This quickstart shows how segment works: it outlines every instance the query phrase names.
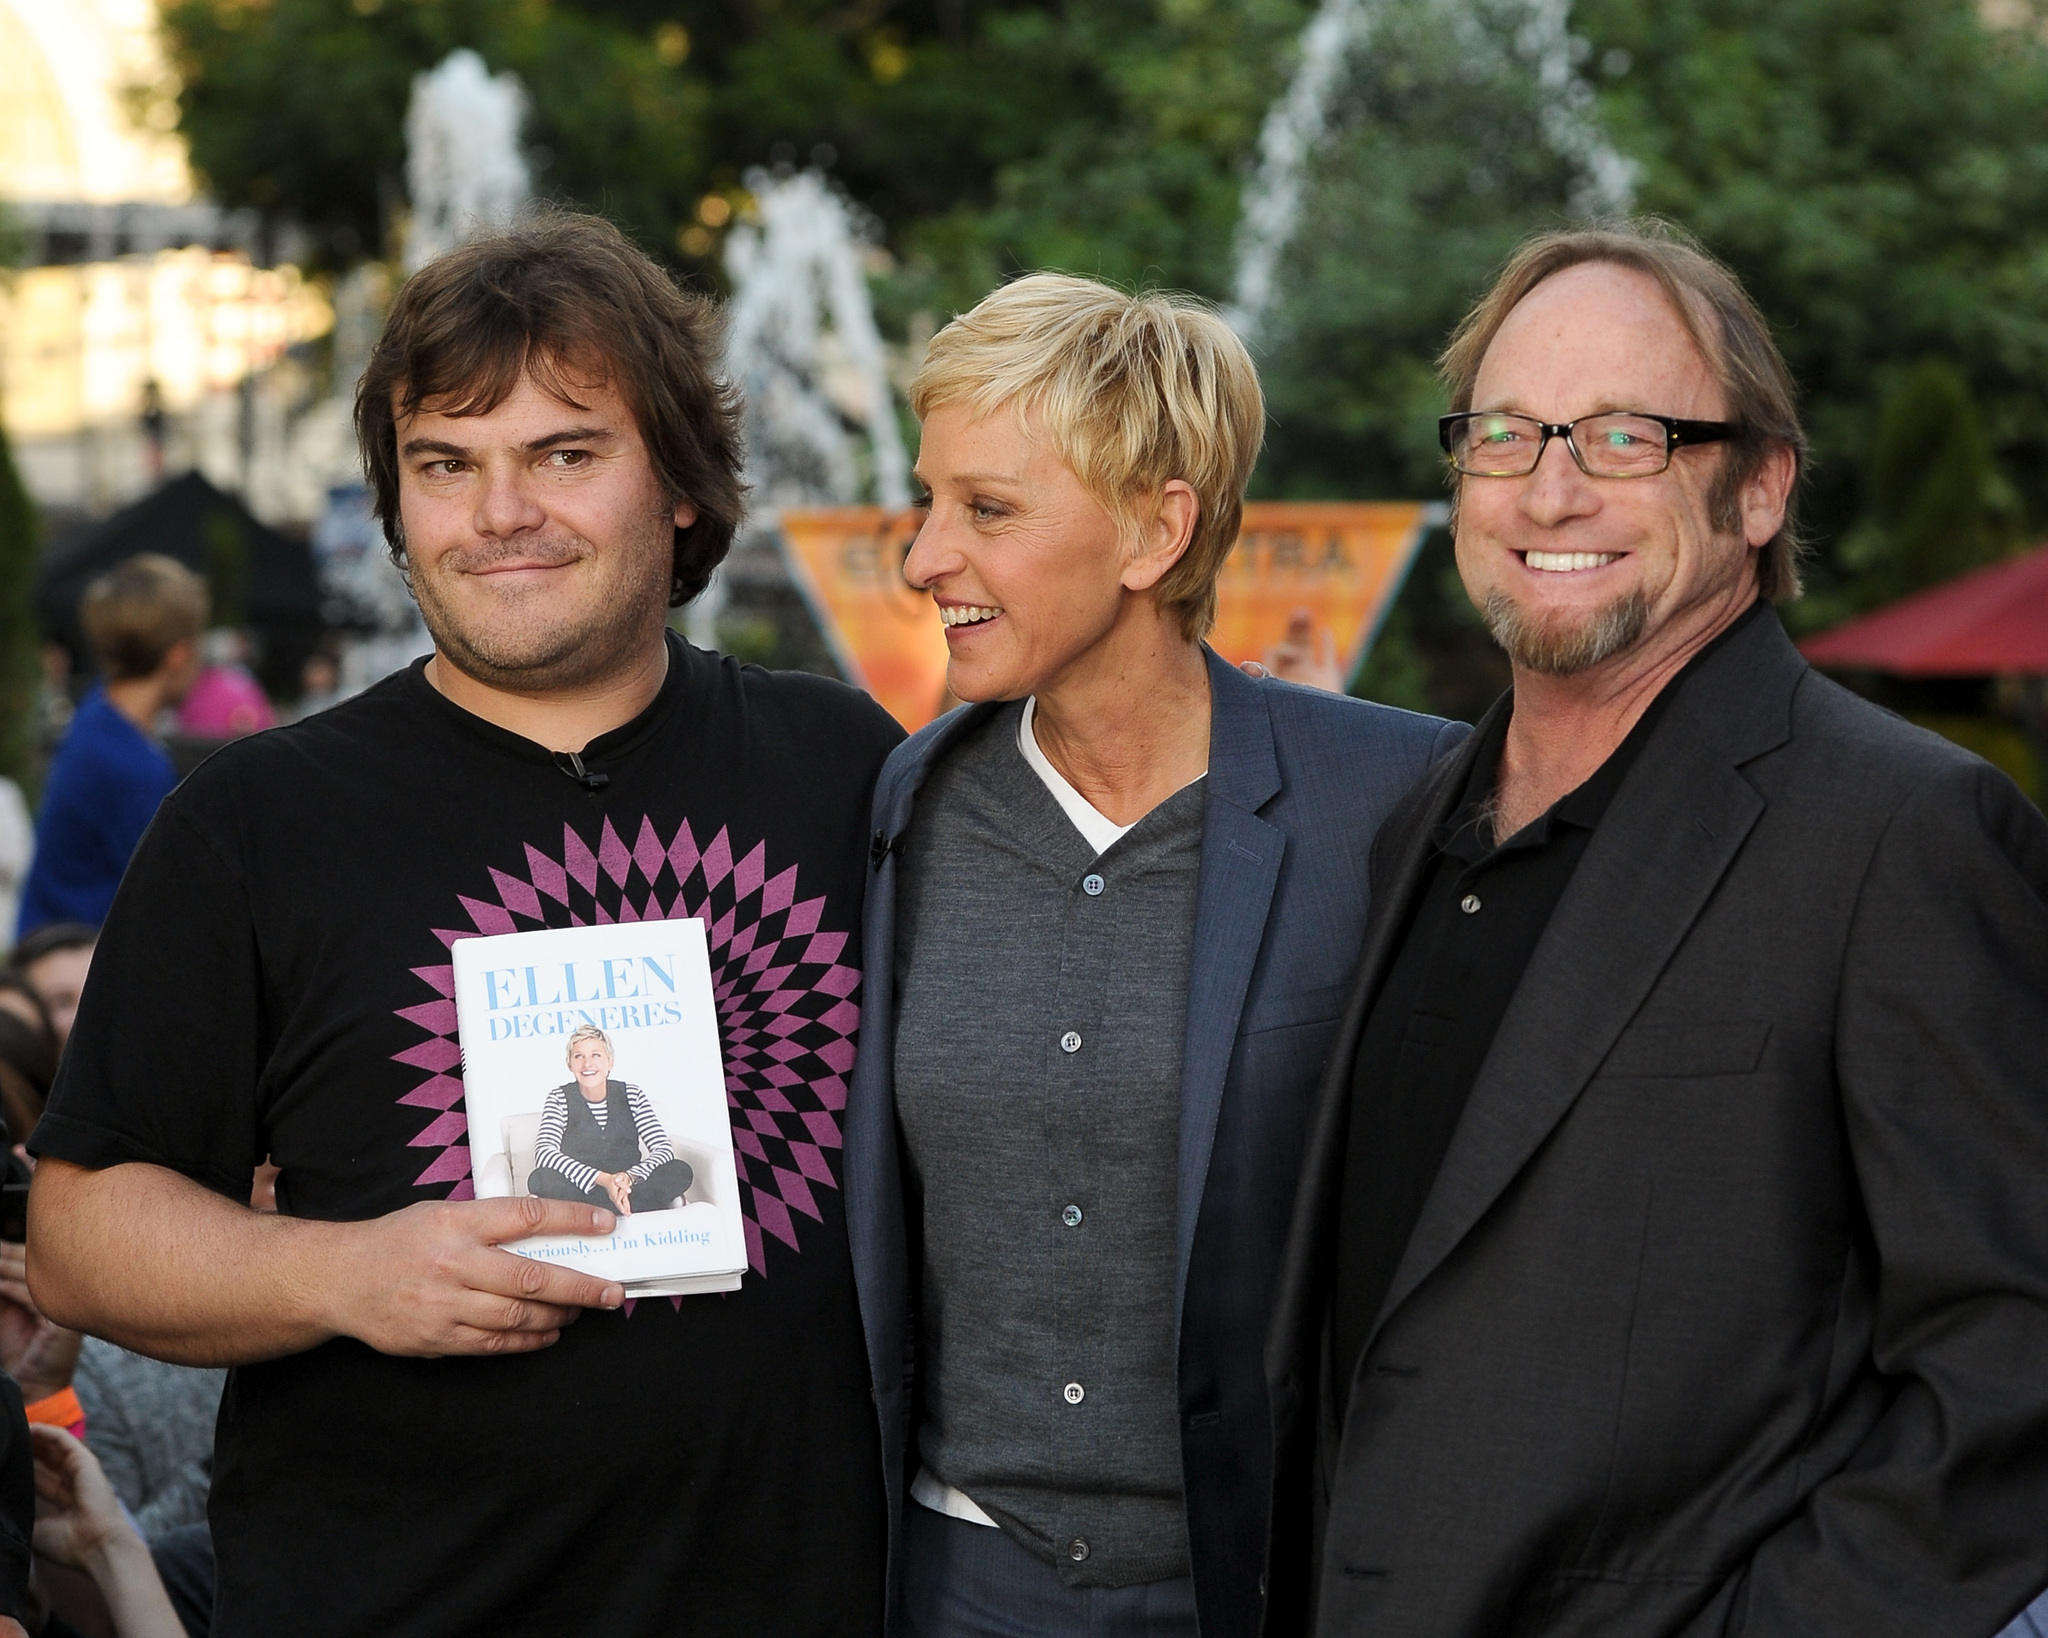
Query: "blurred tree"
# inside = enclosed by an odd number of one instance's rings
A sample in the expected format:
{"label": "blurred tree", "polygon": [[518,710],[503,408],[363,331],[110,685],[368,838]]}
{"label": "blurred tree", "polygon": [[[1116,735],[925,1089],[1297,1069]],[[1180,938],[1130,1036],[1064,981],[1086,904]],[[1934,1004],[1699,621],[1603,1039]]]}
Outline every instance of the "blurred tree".
{"label": "blurred tree", "polygon": [[[2033,0],[1695,0],[1680,8],[1641,0],[1581,0],[1575,15],[1606,75],[1605,109],[1620,145],[1646,166],[1640,203],[1683,221],[1738,270],[1771,321],[1802,388],[1816,455],[1809,516],[1818,546],[1806,602],[1790,612],[1801,625],[1825,624],[1863,603],[1854,553],[1842,558],[1857,519],[1911,488],[1915,452],[1878,434],[1879,411],[1905,366],[1940,357],[1978,422],[1990,467],[1973,477],[1934,479],[1936,464],[1976,462],[1956,452],[1964,430],[1919,450],[1928,494],[1944,482],[1953,503],[1975,509],[2010,480],[2019,523],[2048,525],[2048,110],[2048,44]],[[1947,390],[1915,371],[1895,407]],[[1956,540],[1982,539],[1966,523]]]}
{"label": "blurred tree", "polygon": [[1867,467],[1867,518],[1841,542],[1840,566],[1852,576],[1856,603],[1866,607],[1900,597],[1998,559],[2014,541],[2011,519],[2014,496],[1992,459],[1975,405],[1960,373],[1944,360],[1924,360],[1901,377],[1885,399]]}
{"label": "blurred tree", "polygon": [[521,76],[533,104],[525,132],[538,191],[605,211],[656,253],[710,269],[731,204],[706,198],[736,189],[750,165],[821,164],[893,229],[986,197],[994,169],[1038,140],[1034,113],[1045,88],[1018,80],[988,35],[990,22],[1033,6],[989,0],[765,0],[743,7],[716,0],[522,0],[166,0],[164,24],[183,83],[180,120],[196,167],[217,199],[308,228],[328,264],[386,254],[404,194],[404,118],[413,78],[460,45]]}
{"label": "blurred tree", "polygon": [[38,515],[19,478],[4,432],[0,430],[0,775],[16,780],[34,802],[36,707],[40,674],[40,636],[33,613],[33,594],[39,535]]}
{"label": "blurred tree", "polygon": [[1544,97],[1516,42],[1527,13],[1520,0],[1466,0],[1458,27],[1446,27],[1447,8],[1437,0],[1383,0],[1368,37],[1355,48],[1326,144],[1309,168],[1300,229],[1281,264],[1278,298],[1263,335],[1264,366],[1274,426],[1260,484],[1268,494],[1382,497],[1440,494],[1443,468],[1434,422],[1442,407],[1434,356],[1491,272],[1525,233],[1566,219],[1579,172],[1544,136]]}
{"label": "blurred tree", "polygon": [[208,591],[210,624],[216,627],[242,628],[247,622],[248,552],[241,525],[235,513],[224,507],[209,511],[202,522],[205,551],[205,575]]}
{"label": "blurred tree", "polygon": [[1054,267],[1134,284],[1164,284],[1222,299],[1230,295],[1230,258],[1244,168],[1267,108],[1285,84],[1293,42],[1313,8],[1302,0],[1069,0],[1065,5],[1013,9],[989,16],[980,48],[1002,70],[995,78],[1031,88],[1029,141],[1009,140],[994,154],[989,200],[969,196],[907,240],[931,273],[943,308],[968,306],[1002,277],[1027,269]]}
{"label": "blurred tree", "polygon": [[182,81],[181,124],[195,167],[217,199],[309,230],[322,260],[337,265],[389,253],[397,211],[404,205],[404,118],[414,78],[460,45],[476,47],[494,68],[520,73],[532,103],[525,133],[540,194],[556,192],[603,207],[643,240],[666,247],[695,199],[703,159],[697,112],[703,97],[653,39],[581,10],[540,1],[515,7],[468,0],[169,0],[162,17]]}

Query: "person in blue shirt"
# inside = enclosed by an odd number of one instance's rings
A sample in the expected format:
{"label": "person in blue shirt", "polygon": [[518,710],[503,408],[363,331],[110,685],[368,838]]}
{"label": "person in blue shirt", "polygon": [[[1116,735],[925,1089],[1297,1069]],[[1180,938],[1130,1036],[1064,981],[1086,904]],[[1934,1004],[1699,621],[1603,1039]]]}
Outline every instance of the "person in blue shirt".
{"label": "person in blue shirt", "polygon": [[198,641],[209,617],[206,584],[185,566],[159,554],[140,554],[117,565],[86,588],[80,617],[106,678],[82,702],[52,761],[36,829],[34,856],[21,897],[16,938],[53,922],[80,922],[96,926],[104,920],[129,859],[162,799],[178,782],[173,763],[153,732],[158,714],[181,701],[196,677]]}

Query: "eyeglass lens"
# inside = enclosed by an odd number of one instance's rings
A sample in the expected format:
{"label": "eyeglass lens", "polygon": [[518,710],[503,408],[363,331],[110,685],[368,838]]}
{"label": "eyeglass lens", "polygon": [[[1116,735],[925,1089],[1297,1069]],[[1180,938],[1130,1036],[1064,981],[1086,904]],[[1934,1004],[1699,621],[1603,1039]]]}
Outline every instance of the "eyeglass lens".
{"label": "eyeglass lens", "polygon": [[[1640,416],[1616,413],[1585,417],[1571,424],[1570,441],[1583,469],[1598,476],[1635,476],[1656,474],[1669,464],[1668,430],[1659,422]],[[1509,413],[1470,414],[1455,428],[1450,453],[1454,466],[1469,475],[1518,476],[1534,471],[1544,444],[1542,422]]]}

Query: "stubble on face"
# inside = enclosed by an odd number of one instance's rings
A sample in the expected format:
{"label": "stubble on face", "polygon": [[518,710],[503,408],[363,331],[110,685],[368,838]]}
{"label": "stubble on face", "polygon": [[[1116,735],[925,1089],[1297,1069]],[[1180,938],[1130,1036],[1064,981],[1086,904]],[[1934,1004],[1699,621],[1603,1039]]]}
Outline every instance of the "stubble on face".
{"label": "stubble on face", "polygon": [[[675,526],[669,504],[657,511],[650,511],[603,546],[555,527],[542,537],[478,542],[441,553],[431,564],[415,562],[408,573],[424,621],[442,657],[476,682],[505,691],[533,694],[586,688],[630,669],[645,652],[653,628],[666,622]],[[497,564],[513,562],[560,568],[582,563],[582,596],[524,585],[495,590],[487,572]],[[469,598],[456,595],[466,579],[471,581]]]}

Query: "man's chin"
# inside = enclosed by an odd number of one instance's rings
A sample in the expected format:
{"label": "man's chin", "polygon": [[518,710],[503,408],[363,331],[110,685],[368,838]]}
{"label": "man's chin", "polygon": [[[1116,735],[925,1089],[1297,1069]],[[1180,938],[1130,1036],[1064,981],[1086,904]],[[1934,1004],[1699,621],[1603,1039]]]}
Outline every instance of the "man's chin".
{"label": "man's chin", "polygon": [[1487,593],[1481,612],[1490,633],[1517,667],[1548,676],[1568,677],[1593,668],[1633,647],[1643,636],[1651,613],[1649,597],[1639,590],[1630,591],[1596,611],[1544,616],[1524,609],[1500,589]]}
{"label": "man's chin", "polygon": [[631,668],[642,660],[654,621],[614,615],[575,620],[524,618],[465,619],[427,599],[419,604],[429,632],[442,659],[469,678],[490,688],[526,695],[585,687]]}

